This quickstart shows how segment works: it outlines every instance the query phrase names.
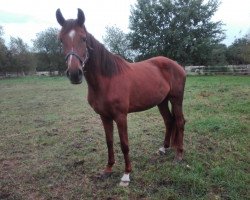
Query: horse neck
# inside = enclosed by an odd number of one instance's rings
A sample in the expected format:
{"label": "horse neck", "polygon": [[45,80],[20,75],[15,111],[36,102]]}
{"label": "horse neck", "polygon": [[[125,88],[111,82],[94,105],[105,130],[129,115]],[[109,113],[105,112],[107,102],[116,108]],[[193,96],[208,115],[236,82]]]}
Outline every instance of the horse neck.
{"label": "horse neck", "polygon": [[[87,35],[87,39],[88,43],[87,44],[89,51],[90,54],[88,62],[87,62],[85,67],[86,69],[85,74],[85,78],[89,87],[89,89],[92,89],[96,91],[100,88],[101,76],[100,65],[102,64],[101,61],[100,55],[97,53],[100,48],[102,44],[99,43],[92,35],[88,33]],[[106,48],[105,50],[107,51]]]}
{"label": "horse neck", "polygon": [[119,70],[116,65],[118,59],[121,64],[122,65],[126,65],[126,62],[121,58],[111,53],[98,41],[90,34],[89,33],[87,38],[88,42],[88,46],[90,54],[89,60],[86,64],[86,70],[85,77],[89,86],[94,89],[97,90],[102,86],[104,78],[106,80],[116,74]]}

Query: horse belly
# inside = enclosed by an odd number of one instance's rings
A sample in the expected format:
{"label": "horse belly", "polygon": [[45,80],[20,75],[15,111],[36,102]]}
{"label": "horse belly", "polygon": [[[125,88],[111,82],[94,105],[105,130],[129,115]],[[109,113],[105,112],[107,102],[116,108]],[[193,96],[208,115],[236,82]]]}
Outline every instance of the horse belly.
{"label": "horse belly", "polygon": [[146,110],[151,108],[161,103],[167,96],[170,90],[170,87],[168,83],[161,77],[157,79],[145,82],[142,84],[138,84],[138,83],[133,86],[132,91],[130,95],[129,108],[129,112],[136,112]]}

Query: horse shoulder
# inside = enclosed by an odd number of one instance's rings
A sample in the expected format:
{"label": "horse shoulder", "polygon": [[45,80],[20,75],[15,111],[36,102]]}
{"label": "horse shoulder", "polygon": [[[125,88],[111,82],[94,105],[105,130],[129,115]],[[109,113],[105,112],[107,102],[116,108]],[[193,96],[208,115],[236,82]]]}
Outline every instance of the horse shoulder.
{"label": "horse shoulder", "polygon": [[89,88],[88,97],[88,101],[91,106],[95,111],[97,113],[102,115],[109,116],[114,115],[114,113],[126,112],[127,110],[129,100],[128,99],[128,81],[124,80],[127,78],[124,76],[118,75],[111,78],[107,81],[107,80],[103,83],[102,88],[98,91],[94,91]]}

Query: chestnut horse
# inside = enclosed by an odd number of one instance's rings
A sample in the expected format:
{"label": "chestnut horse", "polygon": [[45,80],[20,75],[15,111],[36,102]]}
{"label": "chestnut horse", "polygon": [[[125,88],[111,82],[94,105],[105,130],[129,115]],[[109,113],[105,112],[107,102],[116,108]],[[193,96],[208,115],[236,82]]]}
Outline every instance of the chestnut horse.
{"label": "chestnut horse", "polygon": [[[183,158],[183,144],[184,126],[185,122],[182,109],[185,81],[186,77],[184,69],[174,61],[168,58],[160,56],[136,63],[129,63],[119,56],[111,53],[89,33],[88,33],[84,24],[85,18],[83,11],[78,9],[77,19],[73,19],[65,20],[59,8],[56,12],[56,17],[58,22],[62,27],[59,36],[63,46],[63,50],[67,66],[66,74],[72,84],[80,84],[85,76],[88,87],[88,101],[94,111],[100,115],[104,127],[108,151],[108,162],[106,167],[102,173],[103,177],[109,175],[115,162],[113,146],[113,120],[117,125],[120,139],[121,149],[124,155],[125,163],[125,172],[121,180],[121,184],[128,184],[130,180],[129,175],[131,171],[131,164],[129,156],[129,148],[127,122],[127,114],[133,112],[142,111],[157,106],[163,118],[166,128],[164,144],[159,150],[163,154],[168,148],[172,147],[176,149],[175,161],[181,161]],[[169,108],[169,101],[172,106],[171,112]]]}

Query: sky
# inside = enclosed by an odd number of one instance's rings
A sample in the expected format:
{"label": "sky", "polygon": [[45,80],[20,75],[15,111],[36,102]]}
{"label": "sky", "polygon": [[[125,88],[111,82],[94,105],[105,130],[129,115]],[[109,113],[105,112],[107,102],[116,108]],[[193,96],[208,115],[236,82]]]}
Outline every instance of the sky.
{"label": "sky", "polygon": [[[77,8],[80,8],[84,11],[86,20],[85,25],[88,31],[94,35],[98,40],[102,42],[102,39],[105,34],[105,27],[115,25],[125,32],[128,32],[129,20],[131,5],[135,4],[136,0],[58,0],[44,0],[40,1],[30,0],[0,0],[0,24],[3,28],[5,33],[4,37],[7,44],[8,43],[10,36],[23,38],[22,39],[32,47],[32,40],[36,38],[36,34],[50,27],[60,28],[60,26],[57,22],[55,16],[56,9],[60,8],[65,19],[71,18],[75,19],[77,15]],[[222,42],[229,46],[233,42],[235,38],[240,38],[250,31],[250,0],[221,0],[220,6],[212,19],[215,21],[221,21],[225,24],[224,28],[227,38]]]}

